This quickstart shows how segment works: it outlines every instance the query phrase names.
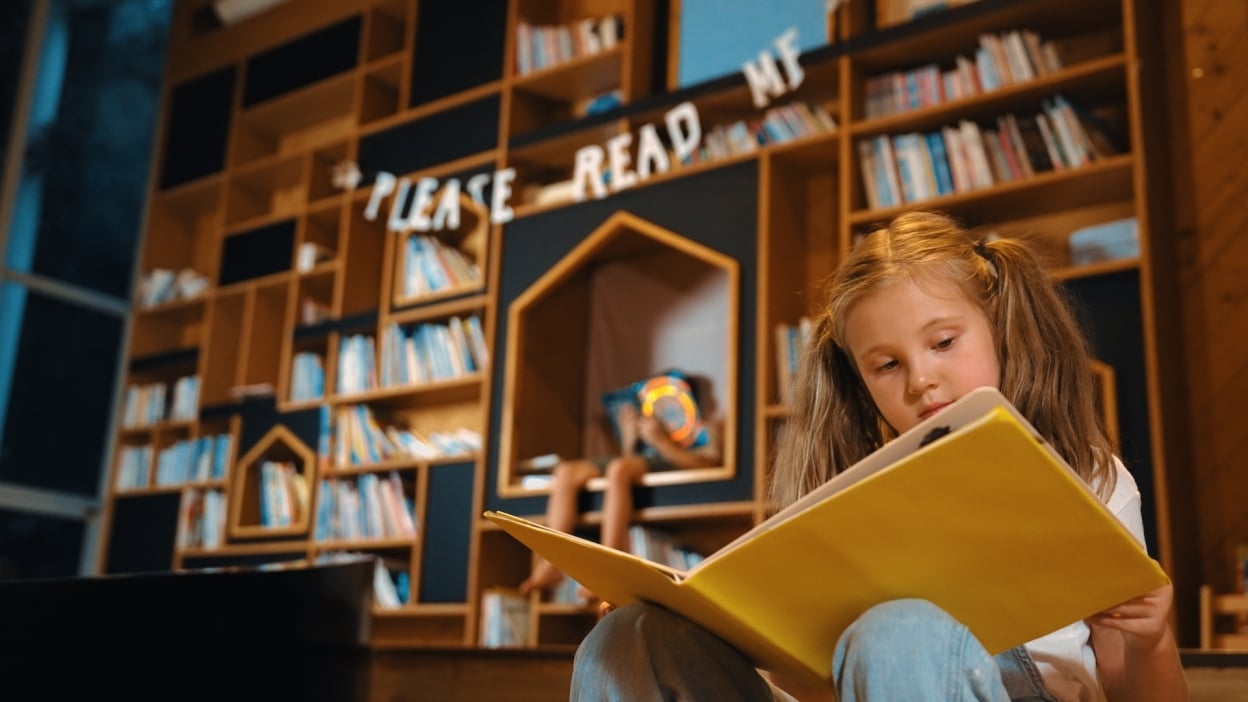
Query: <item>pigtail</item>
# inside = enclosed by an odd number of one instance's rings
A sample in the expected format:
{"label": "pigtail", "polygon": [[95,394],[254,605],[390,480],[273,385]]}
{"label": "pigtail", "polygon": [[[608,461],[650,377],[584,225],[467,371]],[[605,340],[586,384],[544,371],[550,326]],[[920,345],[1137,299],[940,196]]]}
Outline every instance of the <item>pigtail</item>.
{"label": "pigtail", "polygon": [[1116,475],[1110,456],[1115,451],[1098,408],[1086,337],[1071,311],[1071,303],[1051,278],[1040,257],[1026,243],[1008,238],[980,244],[995,277],[987,296],[987,307],[997,329],[999,358],[1002,371],[1001,390],[1086,482],[1104,496],[1111,494]]}

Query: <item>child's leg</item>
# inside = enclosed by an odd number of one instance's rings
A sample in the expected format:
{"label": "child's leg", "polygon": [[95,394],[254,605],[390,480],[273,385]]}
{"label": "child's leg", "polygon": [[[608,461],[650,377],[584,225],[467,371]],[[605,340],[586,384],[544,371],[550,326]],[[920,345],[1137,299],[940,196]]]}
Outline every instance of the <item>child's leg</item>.
{"label": "child's leg", "polygon": [[605,489],[601,531],[601,541],[603,545],[623,551],[629,551],[629,538],[628,533],[633,513],[632,489],[649,470],[649,464],[644,457],[636,455],[617,457],[609,463],[606,470],[607,485]]}
{"label": "child's leg", "polygon": [[1007,702],[1011,699],[1005,687],[997,662],[962,624],[933,604],[924,600],[904,599],[877,605],[861,615],[839,640],[833,659],[833,677],[841,702],[946,702],[950,701]]}
{"label": "child's leg", "polygon": [[575,657],[570,696],[571,701],[628,700],[740,700],[746,702],[773,702],[774,697],[769,685],[749,662],[731,646],[709,632],[683,618],[657,606],[638,604],[619,608],[606,615],[580,644]]}
{"label": "child's leg", "polygon": [[[552,528],[566,533],[571,532],[575,525],[577,516],[577,498],[580,491],[590,479],[599,475],[599,468],[589,461],[580,460],[561,462],[553,471],[552,491],[547,504],[547,524]],[[518,586],[521,592],[526,594],[532,590],[544,588],[558,583],[563,577],[562,573],[547,561],[539,557],[531,576]]]}

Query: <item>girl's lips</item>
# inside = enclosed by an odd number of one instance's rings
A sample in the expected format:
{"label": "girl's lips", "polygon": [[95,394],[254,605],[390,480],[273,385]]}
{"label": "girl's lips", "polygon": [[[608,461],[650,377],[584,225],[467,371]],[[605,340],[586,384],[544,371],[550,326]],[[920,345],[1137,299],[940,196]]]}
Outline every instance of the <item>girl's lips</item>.
{"label": "girl's lips", "polygon": [[920,412],[920,419],[924,420],[930,417],[951,403],[946,402],[944,403],[939,403],[927,406]]}

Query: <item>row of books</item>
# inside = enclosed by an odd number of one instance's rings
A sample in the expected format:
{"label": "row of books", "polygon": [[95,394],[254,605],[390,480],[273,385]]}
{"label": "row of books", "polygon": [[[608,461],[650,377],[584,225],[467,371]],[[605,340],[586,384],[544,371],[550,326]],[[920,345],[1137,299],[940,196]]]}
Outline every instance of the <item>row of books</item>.
{"label": "row of books", "polygon": [[375,474],[365,473],[353,479],[323,479],[320,484],[319,500],[314,531],[315,537],[318,541],[360,539],[407,538],[417,534],[413,502],[407,495],[397,472],[391,471],[384,480]]}
{"label": "row of books", "polygon": [[375,361],[375,341],[371,335],[361,334],[343,335],[339,343],[337,390],[338,394],[346,394],[364,392],[378,388]]}
{"label": "row of books", "polygon": [[[482,594],[479,625],[479,646],[486,648],[527,647],[530,628],[530,598],[513,589],[497,587],[485,590]],[[564,578],[565,583],[571,579]]]}
{"label": "row of books", "polygon": [[702,561],[703,557],[700,553],[678,543],[671,534],[659,529],[639,524],[632,524],[629,530],[629,547],[630,553],[653,562],[662,564],[683,571],[687,571]]}
{"label": "row of books", "polygon": [[707,131],[698,150],[685,159],[685,165],[712,161],[738,154],[752,152],[763,146],[782,143],[799,138],[830,131],[836,129],[836,121],[821,104],[797,100],[768,108],[760,119],[740,120],[727,124],[717,124]]}
{"label": "row of books", "polygon": [[423,432],[411,427],[403,427],[394,422],[383,425],[365,403],[338,407],[334,419],[334,461],[337,466],[376,464],[384,460],[409,458],[431,460],[454,456],[474,455],[482,447],[480,434],[463,426],[452,431]]}
{"label": "row of books", "polygon": [[215,435],[207,435],[196,438],[180,440],[161,450],[157,460],[156,481],[157,486],[165,486],[197,482],[225,480],[231,461],[233,435],[226,432]]}
{"label": "row of books", "polygon": [[1039,173],[1077,168],[1119,152],[1121,148],[1102,120],[1081,109],[1076,110],[1067,99],[1059,95],[1042,102],[1042,112],[1028,116],[1005,115],[997,119],[994,126],[984,128],[972,120],[963,120],[956,126],[946,126],[935,132],[880,135],[859,140],[857,144],[860,166],[869,205],[874,209],[924,201],[934,197],[983,189],[997,184],[1027,179]]}
{"label": "row of books", "polygon": [[114,480],[115,489],[119,491],[129,490],[144,489],[148,487],[149,483],[152,449],[150,445],[124,446],[119,450],[118,464]]}
{"label": "row of books", "polygon": [[801,355],[809,342],[813,327],[813,318],[803,315],[797,324],[778,323],[774,330],[779,401],[786,403],[791,402],[793,382],[799,365]]}
{"label": "row of books", "polygon": [[219,548],[224,542],[226,497],[223,491],[216,489],[201,490],[191,489],[183,493],[179,509],[179,526],[177,542],[179,548]]}
{"label": "row of books", "polygon": [[601,18],[585,18],[557,25],[534,24],[522,18],[517,21],[516,38],[516,71],[521,75],[610,49],[617,45],[623,37],[624,22],[622,15],[611,15]]}
{"label": "row of books", "polygon": [[300,243],[296,249],[295,268],[296,272],[309,272],[317,265],[334,259],[335,255],[333,250],[321,244],[309,241]]}
{"label": "row of books", "polygon": [[1032,30],[1011,30],[997,34],[982,34],[973,59],[961,54],[954,58],[954,67],[944,70],[939,64],[931,63],[907,70],[893,71],[868,78],[864,83],[864,114],[869,119],[937,105],[947,101],[965,98],[1043,77],[1062,70],[1063,62],[1055,43],[1041,38]]}
{"label": "row of books", "polygon": [[157,267],[147,271],[142,274],[136,290],[136,302],[140,308],[151,308],[178,300],[198,298],[211,286],[208,277],[190,268],[184,268],[178,271]]}
{"label": "row of books", "polygon": [[375,560],[374,581],[374,592],[375,602],[378,607],[385,609],[393,609],[409,603],[411,596],[410,577],[406,569],[400,567],[390,568],[381,558]]}
{"label": "row of books", "polygon": [[266,527],[284,527],[297,523],[304,513],[309,502],[309,492],[306,479],[293,462],[287,461],[263,461],[260,466],[260,525]]}
{"label": "row of books", "polygon": [[483,370],[488,366],[489,355],[479,317],[475,314],[465,318],[451,316],[446,323],[419,323],[406,328],[396,323],[389,324],[383,331],[381,381],[382,387],[393,387],[456,378]]}
{"label": "row of books", "polygon": [[185,421],[194,420],[198,415],[200,381],[198,375],[180,377],[175,381],[172,403],[167,405],[168,388],[167,383],[161,382],[128,385],[126,392],[123,414],[123,427],[128,428],[140,428],[168,420],[175,421]]}
{"label": "row of books", "polygon": [[319,353],[305,351],[294,354],[292,361],[292,371],[290,398],[293,402],[316,400],[322,398],[324,394],[324,374],[323,359]]}
{"label": "row of books", "polygon": [[459,249],[444,242],[435,236],[424,234],[411,235],[407,240],[402,270],[403,276],[400,282],[402,295],[410,298],[479,283],[482,277],[480,266]]}

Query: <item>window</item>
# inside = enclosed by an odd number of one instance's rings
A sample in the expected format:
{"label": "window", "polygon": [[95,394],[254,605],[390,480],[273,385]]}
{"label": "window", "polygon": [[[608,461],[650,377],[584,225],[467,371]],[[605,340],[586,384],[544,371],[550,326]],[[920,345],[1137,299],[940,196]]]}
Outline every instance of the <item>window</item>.
{"label": "window", "polygon": [[64,576],[93,571],[99,494],[111,444],[112,417],[118,398],[118,365],[126,335],[136,244],[140,233],[172,5],[172,0],[113,0],[105,3],[70,0],[12,0],[0,4],[0,155],[5,180],[0,181],[0,579]]}

